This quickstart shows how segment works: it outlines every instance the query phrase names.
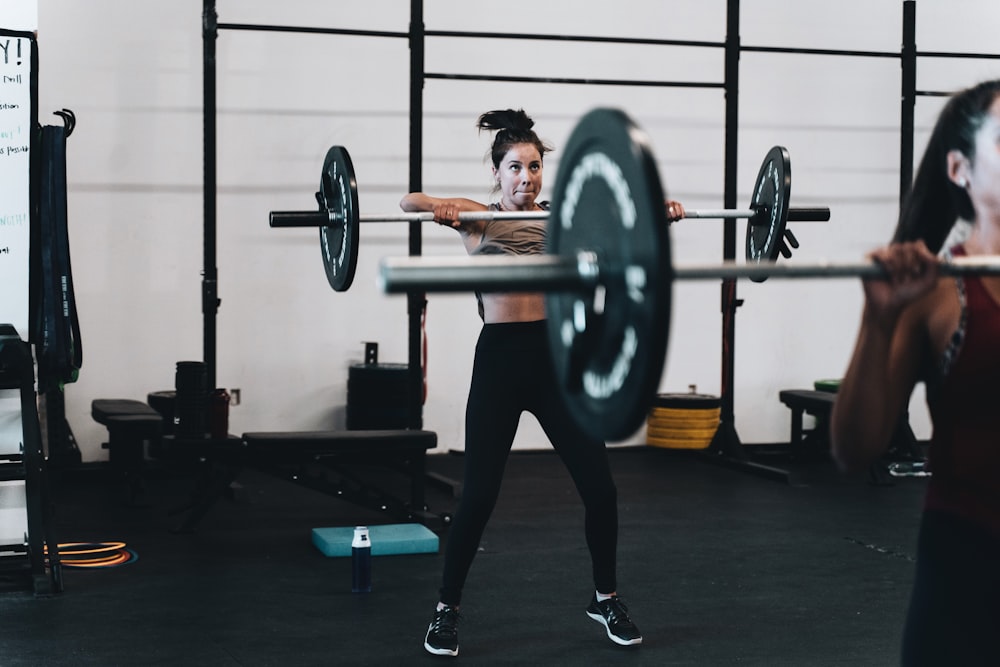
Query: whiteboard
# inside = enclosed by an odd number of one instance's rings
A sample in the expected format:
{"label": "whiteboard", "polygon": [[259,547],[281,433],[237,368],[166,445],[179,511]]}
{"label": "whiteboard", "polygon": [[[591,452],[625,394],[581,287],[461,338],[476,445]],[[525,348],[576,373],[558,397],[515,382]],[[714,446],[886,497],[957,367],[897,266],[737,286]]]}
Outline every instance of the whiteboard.
{"label": "whiteboard", "polygon": [[37,88],[33,64],[36,60],[34,35],[30,33],[0,30],[0,323],[12,323],[23,340],[29,339],[30,252],[32,199],[31,194],[31,150],[36,116]]}

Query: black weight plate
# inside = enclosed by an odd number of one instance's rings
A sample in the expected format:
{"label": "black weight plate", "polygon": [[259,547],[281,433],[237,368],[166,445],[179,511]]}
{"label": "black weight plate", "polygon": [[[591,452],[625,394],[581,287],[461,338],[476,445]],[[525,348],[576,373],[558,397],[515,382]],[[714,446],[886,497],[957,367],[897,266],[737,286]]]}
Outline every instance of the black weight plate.
{"label": "black weight plate", "polygon": [[346,291],[351,286],[357,266],[359,221],[357,185],[353,165],[346,148],[334,145],[327,152],[322,171],[319,195],[321,209],[334,214],[335,223],[319,227],[320,243],[323,262],[329,284],[335,291]]}
{"label": "black weight plate", "polygon": [[654,398],[653,405],[657,407],[668,408],[693,409],[720,408],[721,404],[721,398],[717,396],[693,393],[679,393],[675,394],[657,394]]}
{"label": "black weight plate", "polygon": [[[750,206],[751,210],[760,211],[762,217],[750,219],[747,224],[746,243],[746,261],[755,263],[775,261],[777,257],[787,223],[791,181],[791,173],[789,153],[784,147],[776,146],[770,149],[761,165],[755,184]],[[765,278],[753,278],[757,282],[762,282]]]}
{"label": "black weight plate", "polygon": [[669,236],[664,204],[665,198],[647,136],[622,111],[599,108],[585,115],[570,135],[560,163],[547,232],[548,253],[575,258],[579,251],[592,251],[598,256],[601,286],[593,295],[587,290],[547,293],[546,300],[548,337],[562,396],[575,422],[589,433],[606,441],[623,440],[641,428],[657,389],[665,361],[671,304],[672,268]]}
{"label": "black weight plate", "polygon": [[402,363],[378,363],[374,364],[368,363],[359,363],[351,366],[349,372],[353,374],[364,375],[376,375],[381,376],[386,375],[393,376],[406,373],[409,369],[409,365]]}

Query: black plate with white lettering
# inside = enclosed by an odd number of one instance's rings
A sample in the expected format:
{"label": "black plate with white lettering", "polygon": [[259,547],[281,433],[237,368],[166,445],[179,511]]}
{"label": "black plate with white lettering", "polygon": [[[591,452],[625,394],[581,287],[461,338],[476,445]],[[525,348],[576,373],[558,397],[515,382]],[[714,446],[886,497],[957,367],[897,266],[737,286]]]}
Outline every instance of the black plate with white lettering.
{"label": "black plate with white lettering", "polygon": [[[760,167],[749,208],[759,213],[748,220],[746,238],[746,260],[751,263],[772,262],[776,260],[784,236],[788,218],[788,205],[791,183],[791,174],[789,153],[784,147],[776,146],[770,149]],[[765,278],[751,278],[757,282],[762,282]]]}
{"label": "black plate with white lettering", "polygon": [[357,266],[359,221],[357,184],[352,162],[346,149],[340,146],[333,146],[328,150],[322,170],[320,188],[317,197],[321,210],[334,214],[330,225],[321,226],[319,232],[323,264],[329,284],[335,291],[345,291],[351,287]]}
{"label": "black plate with white lettering", "polygon": [[600,266],[599,286],[594,294],[588,290],[547,293],[546,300],[549,342],[562,395],[575,422],[589,434],[606,441],[625,440],[642,426],[658,388],[665,359],[670,319],[672,272],[669,233],[665,213],[665,199],[648,138],[627,115],[615,109],[597,109],[584,116],[569,138],[561,160],[548,227],[548,253],[575,258],[580,250],[595,252]]}

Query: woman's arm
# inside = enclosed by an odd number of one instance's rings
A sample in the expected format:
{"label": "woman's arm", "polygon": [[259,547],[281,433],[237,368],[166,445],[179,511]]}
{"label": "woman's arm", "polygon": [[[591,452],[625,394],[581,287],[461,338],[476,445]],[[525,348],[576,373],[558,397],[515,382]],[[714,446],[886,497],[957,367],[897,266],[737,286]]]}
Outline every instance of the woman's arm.
{"label": "woman's arm", "polygon": [[448,226],[458,230],[468,251],[479,245],[485,226],[485,221],[458,222],[458,213],[474,211],[484,211],[488,210],[487,206],[473,200],[464,198],[443,198],[433,197],[421,192],[414,192],[404,196],[400,202],[401,209],[406,212],[433,212],[435,222],[444,226]]}
{"label": "woman's arm", "polygon": [[896,244],[873,254],[872,259],[881,264],[890,274],[890,279],[871,279],[864,282],[866,300],[855,348],[844,377],[838,389],[830,424],[831,448],[834,459],[842,469],[850,471],[862,470],[879,458],[889,445],[900,416],[919,377],[920,369],[928,349],[927,316],[931,301],[928,296],[938,280],[937,260],[921,242],[913,244]]}
{"label": "woman's arm", "polygon": [[831,416],[830,433],[832,455],[839,467],[846,471],[864,470],[881,456],[889,445],[900,415],[916,383],[919,369],[918,352],[920,347],[915,329],[916,318],[909,314],[894,324],[881,323],[866,307],[851,360],[838,389]]}

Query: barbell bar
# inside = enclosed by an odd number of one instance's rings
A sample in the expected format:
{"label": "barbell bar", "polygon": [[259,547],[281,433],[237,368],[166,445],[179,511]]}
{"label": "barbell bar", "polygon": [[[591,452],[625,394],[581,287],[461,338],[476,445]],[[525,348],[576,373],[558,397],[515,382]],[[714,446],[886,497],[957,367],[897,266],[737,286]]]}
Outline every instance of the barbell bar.
{"label": "barbell bar", "polygon": [[[360,222],[421,222],[433,220],[433,213],[423,212],[365,215],[359,214],[356,173],[349,152],[342,146],[333,146],[327,152],[321,173],[320,187],[316,194],[319,211],[271,211],[270,227],[315,227],[319,229],[322,260],[329,284],[335,291],[346,291],[352,285],[357,263]],[[779,254],[791,258],[791,248],[798,248],[798,242],[787,226],[788,221],[825,221],[830,219],[830,208],[788,208],[791,183],[790,158],[785,148],[776,145],[767,153],[759,171],[749,209],[733,210],[687,211],[685,218],[748,218],[745,256],[748,261],[774,261]],[[460,221],[512,219],[527,220],[534,219],[549,220],[549,211],[521,212],[464,212],[458,216]]]}
{"label": "barbell bar", "polygon": [[[377,282],[384,293],[400,293],[419,290],[438,293],[474,291],[487,292],[592,291],[622,267],[603,265],[597,253],[581,249],[575,258],[549,255],[523,256],[451,257],[395,257],[382,260]],[[812,264],[783,264],[778,262],[753,264],[725,262],[717,264],[674,266],[670,269],[671,280],[682,281],[753,279],[774,278],[778,279],[887,278],[888,274],[882,266],[873,262],[845,263],[819,262]],[[940,274],[948,276],[975,275],[1000,275],[1000,256],[958,257],[939,265]]]}
{"label": "barbell bar", "polygon": [[[703,210],[685,210],[685,214],[682,219],[750,219],[753,224],[767,224],[763,222],[758,223],[752,222],[761,217],[762,211],[753,209],[705,209]],[[787,219],[790,222],[821,221],[830,221],[830,209],[826,207],[789,207]]]}
{"label": "barbell bar", "polygon": [[[271,211],[269,225],[273,228],[295,228],[306,227],[311,228],[344,224],[344,217],[331,210],[326,211]],[[470,222],[506,220],[548,220],[550,213],[546,211],[488,211],[468,211],[459,213],[456,219],[460,222]],[[707,209],[705,210],[686,210],[682,219],[750,219],[752,224],[768,224],[765,222],[752,222],[762,218],[762,211],[750,209]],[[434,214],[430,212],[403,212],[399,213],[358,214],[358,223],[417,223],[434,221]],[[788,212],[788,221],[828,221],[830,217],[830,209],[825,207],[809,208],[799,208],[789,207]]]}
{"label": "barbell bar", "polygon": [[[378,279],[383,291],[391,293],[415,290],[427,292],[483,291],[544,292],[548,342],[561,396],[574,421],[587,432],[607,441],[624,440],[641,427],[656,397],[668,344],[673,280],[790,278],[885,277],[885,271],[875,263],[793,265],[771,261],[681,267],[672,264],[669,226],[665,224],[664,194],[648,138],[625,113],[614,109],[596,109],[586,114],[571,133],[557,178],[547,230],[547,254],[534,256],[430,257],[383,258]],[[940,266],[943,274],[958,275],[968,273],[1000,275],[1000,257],[958,258]]]}

